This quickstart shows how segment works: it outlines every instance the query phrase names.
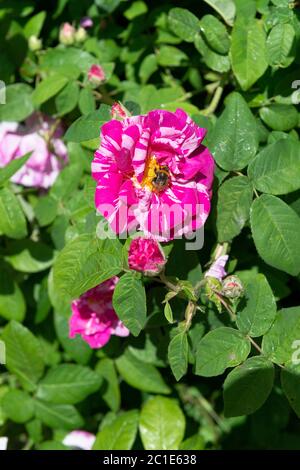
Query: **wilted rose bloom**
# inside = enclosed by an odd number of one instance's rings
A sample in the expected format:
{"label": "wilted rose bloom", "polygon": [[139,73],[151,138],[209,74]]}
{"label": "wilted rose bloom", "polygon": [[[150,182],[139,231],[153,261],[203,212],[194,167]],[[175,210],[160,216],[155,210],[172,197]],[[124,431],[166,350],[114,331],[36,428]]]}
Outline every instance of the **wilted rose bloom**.
{"label": "wilted rose bloom", "polygon": [[84,17],[80,20],[80,26],[86,29],[88,29],[92,27],[93,25],[93,21],[90,17],[86,16]]}
{"label": "wilted rose bloom", "polygon": [[219,280],[222,280],[224,276],[225,277],[227,273],[226,273],[225,269],[224,269],[229,257],[228,255],[222,255],[214,262],[206,273],[205,272],[205,277],[213,277]]}
{"label": "wilted rose bloom", "polygon": [[92,450],[93,445],[96,439],[96,436],[86,431],[80,430],[74,430],[65,436],[63,440],[63,444],[68,447],[84,450]]}
{"label": "wilted rose bloom", "polygon": [[159,244],[155,240],[143,237],[139,237],[132,240],[129,247],[128,258],[128,264],[131,269],[145,273],[147,275],[153,275],[157,274],[161,272],[166,262],[165,256]]}
{"label": "wilted rose bloom", "polygon": [[78,334],[82,335],[83,340],[87,342],[91,348],[101,348],[107,343],[112,335],[124,337],[129,335],[129,331],[122,323],[117,316],[112,305],[112,297],[115,286],[119,278],[115,277],[102,283],[86,292],[78,299],[73,301],[71,307],[72,311],[72,315],[70,319],[70,328],[69,332],[70,338],[74,338]]}
{"label": "wilted rose bloom", "polygon": [[100,85],[104,80],[105,82],[105,73],[103,69],[100,65],[94,64],[90,67],[90,68],[88,72],[88,79],[90,83],[96,86]]}
{"label": "wilted rose bloom", "polygon": [[175,113],[162,110],[154,110],[145,115],[128,117],[121,121],[112,120],[101,127],[101,147],[96,151],[92,165],[92,174],[97,183],[95,198],[96,209],[109,221],[112,228],[117,234],[137,229],[141,230],[148,236],[164,241],[192,232],[203,226],[210,211],[210,200],[214,169],[214,161],[209,151],[201,143],[206,133],[205,129],[198,127],[183,110],[178,109]]}
{"label": "wilted rose bloom", "polygon": [[13,160],[24,155],[29,152],[33,152],[26,163],[11,179],[14,183],[21,184],[24,186],[40,188],[49,188],[54,182],[63,166],[67,163],[68,159],[66,146],[61,139],[63,134],[63,130],[61,126],[57,126],[49,142],[47,140],[55,121],[51,118],[44,115],[36,113],[26,120],[25,125],[21,125],[13,122],[4,122],[0,124],[0,167],[4,167]]}
{"label": "wilted rose bloom", "polygon": [[76,30],[75,29],[70,23],[66,22],[61,27],[59,33],[59,40],[61,44],[67,45],[71,45],[74,43]]}
{"label": "wilted rose bloom", "polygon": [[128,117],[127,111],[125,107],[119,102],[115,102],[112,106],[111,109],[111,113],[110,113],[112,118],[115,119],[121,120],[127,117]]}

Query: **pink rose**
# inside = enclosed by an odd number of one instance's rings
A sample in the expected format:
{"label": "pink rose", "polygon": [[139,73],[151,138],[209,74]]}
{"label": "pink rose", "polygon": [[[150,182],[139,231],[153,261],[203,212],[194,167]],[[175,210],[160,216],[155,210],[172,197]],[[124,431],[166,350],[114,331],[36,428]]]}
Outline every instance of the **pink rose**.
{"label": "pink rose", "polygon": [[96,208],[110,223],[113,230],[118,234],[139,229],[147,235],[162,241],[166,241],[194,231],[203,226],[210,211],[210,200],[214,169],[214,161],[209,151],[201,143],[206,133],[205,129],[198,127],[183,110],[178,109],[175,113],[162,110],[154,110],[145,115],[128,117],[121,121],[112,120],[101,127],[101,147],[96,151],[92,165],[92,174],[97,183],[95,198]]}
{"label": "pink rose", "polygon": [[96,86],[99,86],[104,80],[105,82],[105,73],[103,69],[100,65],[94,64],[90,67],[90,68],[88,72],[88,79],[90,83]]}
{"label": "pink rose", "polygon": [[27,119],[25,125],[21,125],[13,122],[4,122],[0,124],[0,167],[4,167],[13,160],[24,155],[30,151],[32,154],[27,162],[11,179],[15,183],[30,187],[43,188],[48,188],[53,184],[61,169],[68,162],[67,149],[61,139],[63,132],[62,126],[58,126],[48,142],[52,127],[55,121],[51,118],[36,113]]}
{"label": "pink rose", "polygon": [[112,335],[124,337],[129,335],[129,331],[122,323],[117,316],[112,306],[112,297],[115,286],[119,278],[115,277],[91,289],[85,293],[78,299],[73,301],[71,307],[72,311],[72,315],[70,319],[70,327],[69,334],[70,338],[74,338],[78,334],[82,335],[83,340],[87,342],[91,348],[101,348],[107,343]]}
{"label": "pink rose", "polygon": [[130,269],[131,269],[145,273],[147,275],[153,275],[157,274],[161,272],[166,262],[165,256],[161,248],[155,240],[147,238],[139,237],[133,240],[130,244],[128,256],[128,262]]}
{"label": "pink rose", "polygon": [[75,39],[75,35],[76,31],[74,27],[70,23],[66,22],[61,26],[59,33],[59,40],[61,44],[67,45],[71,45],[74,43]]}

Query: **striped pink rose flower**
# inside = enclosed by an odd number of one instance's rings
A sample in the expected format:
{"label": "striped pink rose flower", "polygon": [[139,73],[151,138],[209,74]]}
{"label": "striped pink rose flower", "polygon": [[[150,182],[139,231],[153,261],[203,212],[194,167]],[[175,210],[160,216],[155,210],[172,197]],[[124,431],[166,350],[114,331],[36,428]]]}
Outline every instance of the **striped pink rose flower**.
{"label": "striped pink rose flower", "polygon": [[198,127],[183,110],[177,109],[175,113],[163,110],[154,110],[145,115],[127,117],[120,121],[114,119],[102,126],[101,135],[101,147],[96,151],[92,165],[92,174],[97,183],[95,198],[96,208],[109,222],[113,230],[118,234],[138,229],[160,241],[167,241],[179,236],[195,231],[204,225],[210,211],[210,200],[214,169],[214,160],[209,151],[202,143],[206,133],[206,129]]}
{"label": "striped pink rose flower", "polygon": [[112,299],[114,288],[119,278],[114,277],[85,292],[80,298],[73,301],[71,305],[72,313],[69,323],[69,337],[74,338],[77,334],[81,335],[82,339],[88,343],[90,347],[96,349],[105,346],[113,335],[124,337],[129,335],[129,331],[119,319],[112,306]]}

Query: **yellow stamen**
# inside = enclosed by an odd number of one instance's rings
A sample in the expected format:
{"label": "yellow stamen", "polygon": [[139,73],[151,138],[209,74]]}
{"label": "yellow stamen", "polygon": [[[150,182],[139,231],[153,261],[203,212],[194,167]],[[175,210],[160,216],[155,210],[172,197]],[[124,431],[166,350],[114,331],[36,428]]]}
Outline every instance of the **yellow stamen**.
{"label": "yellow stamen", "polygon": [[152,181],[155,177],[156,176],[156,172],[160,169],[160,166],[157,161],[155,156],[150,156],[147,162],[145,167],[143,179],[141,183],[142,188],[143,187],[147,186],[146,187],[152,191],[155,190],[154,185],[153,187]]}

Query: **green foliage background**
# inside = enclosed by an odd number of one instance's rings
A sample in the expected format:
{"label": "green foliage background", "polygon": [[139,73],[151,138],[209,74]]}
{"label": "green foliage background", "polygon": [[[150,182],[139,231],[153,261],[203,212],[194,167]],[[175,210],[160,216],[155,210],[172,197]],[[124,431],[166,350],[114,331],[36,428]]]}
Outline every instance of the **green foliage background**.
{"label": "green foliage background", "polygon": [[[0,121],[22,121],[37,109],[64,121],[70,162],[46,195],[8,182],[28,156],[0,170],[0,331],[7,350],[7,364],[0,367],[0,435],[8,435],[10,449],[63,449],[62,439],[68,430],[81,428],[97,434],[95,449],[299,449],[300,365],[291,362],[300,337],[299,271],[300,267],[300,167],[299,119],[300,9],[297,1],[279,0],[126,1],[114,0],[59,0],[55,2],[23,0],[0,0],[0,79],[7,84],[7,104],[0,106]],[[198,124],[209,129],[205,141],[217,163],[212,212],[206,225],[204,249],[186,252],[179,241],[169,246],[168,276],[177,276],[181,294],[171,299],[164,286],[127,271],[114,295],[114,308],[133,334],[126,340],[114,336],[106,347],[94,352],[79,338],[68,340],[68,322],[71,300],[100,282],[125,270],[127,246],[116,240],[99,241],[95,235],[97,220],[93,200],[95,187],[90,174],[90,162],[99,142],[99,126],[110,119],[110,104],[120,99],[134,115],[158,108],[187,111]],[[230,254],[229,272],[237,274],[245,285],[245,295],[231,318],[226,312],[219,313],[213,303],[195,293],[195,285],[200,281],[217,243],[225,244]],[[87,14],[95,23],[84,42],[68,46],[58,45],[59,26],[66,21],[76,24]],[[95,93],[85,77],[90,66],[97,63],[104,67],[107,80]],[[184,311],[189,302],[203,306],[193,319],[189,329],[184,322]],[[28,49],[28,38],[33,35],[42,38],[42,50],[33,52]]]}

